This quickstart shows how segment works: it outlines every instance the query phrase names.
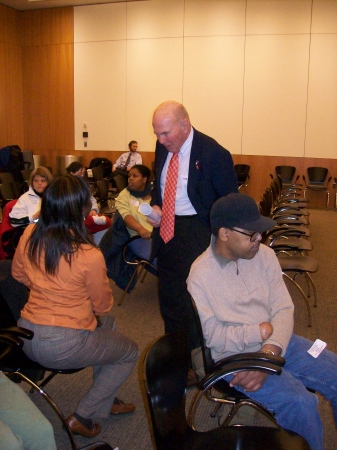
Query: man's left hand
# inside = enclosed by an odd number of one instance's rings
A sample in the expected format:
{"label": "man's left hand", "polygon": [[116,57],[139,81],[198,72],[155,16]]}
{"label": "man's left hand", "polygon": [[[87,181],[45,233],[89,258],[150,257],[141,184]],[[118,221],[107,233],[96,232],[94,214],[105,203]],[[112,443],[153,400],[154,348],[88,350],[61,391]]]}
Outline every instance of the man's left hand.
{"label": "man's left hand", "polygon": [[244,371],[236,374],[230,383],[231,387],[239,386],[243,388],[245,392],[253,392],[259,390],[267,378],[268,374],[258,371]]}

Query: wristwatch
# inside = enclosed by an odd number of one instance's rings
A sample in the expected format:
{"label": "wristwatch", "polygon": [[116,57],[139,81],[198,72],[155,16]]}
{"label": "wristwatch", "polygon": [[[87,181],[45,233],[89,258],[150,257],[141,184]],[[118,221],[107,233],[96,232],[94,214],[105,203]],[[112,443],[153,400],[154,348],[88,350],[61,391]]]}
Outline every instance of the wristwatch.
{"label": "wristwatch", "polygon": [[268,349],[268,350],[262,352],[266,354],[270,354],[274,356],[275,356],[275,353],[271,350]]}

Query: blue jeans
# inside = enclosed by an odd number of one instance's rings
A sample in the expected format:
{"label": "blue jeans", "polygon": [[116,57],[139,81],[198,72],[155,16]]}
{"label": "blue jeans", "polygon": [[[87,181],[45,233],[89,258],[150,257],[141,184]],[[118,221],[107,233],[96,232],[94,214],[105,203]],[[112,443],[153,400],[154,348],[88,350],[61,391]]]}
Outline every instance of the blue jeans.
{"label": "blue jeans", "polygon": [[[335,423],[337,423],[337,355],[326,349],[315,359],[306,351],[312,346],[312,342],[302,337],[293,334],[285,355],[286,363],[280,376],[268,376],[264,384],[258,391],[247,393],[249,397],[261,403],[274,413],[278,424],[283,428],[294,431],[306,439],[312,450],[324,450],[323,443],[323,430],[321,420],[317,410],[318,400],[315,394],[308,391],[306,387],[310,388],[318,392],[328,400],[333,408]],[[226,377],[227,381],[232,380],[232,374]],[[236,387],[240,391],[244,392],[242,388]]]}

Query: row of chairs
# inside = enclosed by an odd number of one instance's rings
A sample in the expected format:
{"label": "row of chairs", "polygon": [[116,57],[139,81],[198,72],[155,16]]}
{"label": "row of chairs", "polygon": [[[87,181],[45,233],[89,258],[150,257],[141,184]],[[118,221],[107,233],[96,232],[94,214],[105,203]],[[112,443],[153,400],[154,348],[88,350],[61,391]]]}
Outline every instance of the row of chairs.
{"label": "row of chairs", "polygon": [[[333,177],[328,177],[328,168],[322,167],[308,167],[306,177],[302,174],[302,178],[304,185],[304,189],[303,193],[305,198],[308,191],[317,192],[326,192],[326,207],[329,208],[329,199],[330,195],[329,188],[329,184]],[[301,176],[297,174],[295,177],[296,171],[296,167],[292,166],[285,165],[281,166],[276,166],[275,170],[276,174],[281,178],[284,189],[291,187],[299,181],[300,177]],[[336,187],[337,178],[335,178],[335,182],[334,187]],[[337,204],[335,198],[335,209]]]}
{"label": "row of chairs", "polygon": [[[326,192],[326,207],[329,208],[330,199],[329,184],[333,177],[328,177],[328,169],[324,167],[308,167],[306,177],[302,174],[302,178],[304,185],[304,196],[305,198],[308,191],[317,192]],[[296,167],[287,165],[279,165],[275,167],[275,174],[281,178],[284,189],[288,188],[294,184],[296,184],[301,177],[299,174],[296,174]],[[247,188],[250,178],[250,166],[246,164],[237,164],[234,166],[238,181],[238,187],[239,191],[243,188]],[[336,190],[334,204],[334,208],[337,209],[337,192],[336,188],[337,184],[337,177],[335,177],[333,187]]]}
{"label": "row of chairs", "polygon": [[[265,216],[273,218],[277,223],[273,229],[268,231],[265,235],[264,243],[270,246],[276,253],[281,266],[284,278],[288,279],[296,288],[305,302],[309,317],[308,326],[312,326],[312,315],[309,301],[312,290],[314,298],[314,307],[317,307],[317,296],[316,289],[311,274],[318,271],[318,262],[315,258],[308,256],[308,252],[312,250],[312,246],[308,238],[310,237],[309,220],[309,212],[308,210],[309,200],[301,196],[303,185],[296,183],[284,189],[280,177],[274,177],[271,175],[272,180],[269,187],[267,187],[258,206],[261,214]],[[306,293],[297,280],[303,274],[308,284],[308,292]]]}

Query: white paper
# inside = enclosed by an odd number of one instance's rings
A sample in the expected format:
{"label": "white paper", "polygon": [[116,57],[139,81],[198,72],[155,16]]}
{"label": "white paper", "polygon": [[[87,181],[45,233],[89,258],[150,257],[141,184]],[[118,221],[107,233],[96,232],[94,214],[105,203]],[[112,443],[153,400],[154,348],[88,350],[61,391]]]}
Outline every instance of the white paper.
{"label": "white paper", "polygon": [[308,351],[309,354],[315,358],[317,358],[327,345],[328,344],[319,339],[316,339],[312,346]]}

